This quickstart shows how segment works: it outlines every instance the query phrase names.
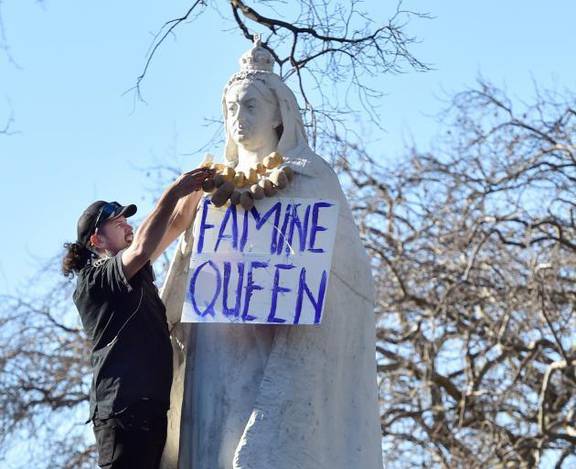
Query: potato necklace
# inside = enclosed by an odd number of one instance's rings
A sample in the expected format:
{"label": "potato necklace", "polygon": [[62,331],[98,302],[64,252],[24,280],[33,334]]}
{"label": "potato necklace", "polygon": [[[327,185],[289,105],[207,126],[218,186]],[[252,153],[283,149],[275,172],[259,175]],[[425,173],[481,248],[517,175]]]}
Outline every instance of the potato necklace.
{"label": "potato necklace", "polygon": [[282,166],[283,158],[279,152],[274,152],[264,158],[263,162],[251,167],[246,173],[241,171],[237,172],[232,168],[222,163],[212,163],[212,155],[206,155],[204,162],[199,166],[214,169],[216,173],[214,177],[204,180],[202,188],[205,193],[212,193],[211,200],[214,206],[221,207],[229,200],[231,204],[240,205],[246,210],[250,210],[254,205],[254,201],[273,196],[280,190],[285,189],[293,179],[294,174],[291,168],[287,166]]}

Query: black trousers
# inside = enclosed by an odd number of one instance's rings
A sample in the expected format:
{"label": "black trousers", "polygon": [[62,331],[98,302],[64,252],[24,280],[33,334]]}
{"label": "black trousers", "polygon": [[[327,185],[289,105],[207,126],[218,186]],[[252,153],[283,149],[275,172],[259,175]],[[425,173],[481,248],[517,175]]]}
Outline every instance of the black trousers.
{"label": "black trousers", "polygon": [[98,465],[103,468],[114,469],[158,469],[166,438],[167,419],[165,413],[159,415],[141,406],[136,405],[130,407],[120,414],[111,418],[103,419],[95,418],[93,422],[98,452]]}

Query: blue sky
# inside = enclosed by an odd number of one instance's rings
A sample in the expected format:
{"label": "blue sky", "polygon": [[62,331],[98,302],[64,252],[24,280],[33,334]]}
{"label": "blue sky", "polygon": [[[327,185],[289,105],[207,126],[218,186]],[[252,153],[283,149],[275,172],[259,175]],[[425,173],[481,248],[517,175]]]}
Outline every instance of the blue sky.
{"label": "blue sky", "polygon": [[[3,221],[0,233],[0,293],[15,292],[43,262],[60,252],[62,242],[75,239],[75,223],[84,207],[99,198],[139,204],[141,214],[150,211],[154,185],[141,168],[167,163],[194,168],[202,155],[188,156],[207,142],[216,127],[206,127],[205,118],[220,118],[220,96],[224,83],[237,68],[237,59],[249,46],[213,9],[193,23],[181,25],[174,36],[162,46],[154,60],[142,87],[147,104],[135,104],[131,94],[123,95],[140,74],[152,35],[164,22],[185,12],[190,3],[180,0],[169,2],[104,1],[100,2],[3,0],[1,10],[11,53],[19,67],[9,63],[5,54],[0,54],[0,125],[13,109],[15,135],[0,138],[0,193],[3,203]],[[473,85],[479,74],[505,88],[517,99],[529,99],[533,92],[533,80],[542,87],[575,88],[573,19],[576,15],[576,3],[567,0],[547,2],[496,1],[470,2],[431,2],[406,0],[404,8],[431,13],[433,20],[413,19],[406,30],[421,41],[411,49],[419,58],[433,67],[433,72],[378,76],[377,84],[386,93],[381,102],[383,134],[373,135],[375,153],[383,160],[399,157],[404,141],[412,139],[424,149],[438,130],[434,117],[446,104],[439,98]],[[377,17],[382,0],[366,1]],[[210,148],[218,156],[220,148]]]}

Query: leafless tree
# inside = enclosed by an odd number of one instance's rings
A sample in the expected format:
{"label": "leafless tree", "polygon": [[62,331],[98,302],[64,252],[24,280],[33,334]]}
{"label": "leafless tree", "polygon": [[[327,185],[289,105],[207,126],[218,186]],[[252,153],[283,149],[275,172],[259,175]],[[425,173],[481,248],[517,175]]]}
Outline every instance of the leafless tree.
{"label": "leafless tree", "polygon": [[378,345],[382,432],[386,467],[535,467],[539,465],[566,467],[576,464],[576,382],[574,372],[576,361],[574,304],[576,299],[575,189],[576,173],[576,101],[574,96],[538,91],[533,104],[517,107],[498,89],[483,81],[476,88],[458,94],[443,119],[448,121],[446,136],[431,153],[412,150],[404,162],[388,169],[377,165],[360,147],[342,144],[342,169],[350,184],[350,196],[367,246],[372,255],[378,291]]}
{"label": "leafless tree", "polygon": [[[374,12],[368,12],[360,0],[299,0],[291,2],[280,0],[268,0],[257,2],[248,2],[244,0],[230,0],[223,2],[196,0],[183,15],[165,23],[155,36],[149,49],[143,70],[132,89],[141,100],[142,85],[157,50],[177,28],[200,17],[209,8],[216,9],[224,23],[250,43],[257,34],[261,34],[264,47],[274,55],[279,75],[286,81],[292,80],[299,97],[313,148],[325,144],[335,132],[345,132],[347,119],[360,110],[373,123],[378,124],[378,101],[382,96],[382,90],[369,85],[369,79],[389,73],[399,73],[407,70],[426,71],[428,66],[413,55],[410,48],[416,40],[408,34],[408,23],[415,18],[428,18],[427,14],[405,10],[400,2],[380,3],[377,11],[390,10],[389,19],[374,19]],[[228,13],[222,10],[222,4],[229,8]]]}
{"label": "leafless tree", "polygon": [[90,468],[95,466],[93,458],[94,453],[85,436],[91,429],[83,423],[87,416],[87,402],[90,379],[89,345],[80,328],[77,313],[71,300],[73,284],[64,279],[59,271],[59,259],[54,259],[36,278],[30,279],[28,290],[17,295],[2,295],[0,305],[0,438],[0,463],[8,461],[13,464],[17,461],[20,467],[47,467]]}

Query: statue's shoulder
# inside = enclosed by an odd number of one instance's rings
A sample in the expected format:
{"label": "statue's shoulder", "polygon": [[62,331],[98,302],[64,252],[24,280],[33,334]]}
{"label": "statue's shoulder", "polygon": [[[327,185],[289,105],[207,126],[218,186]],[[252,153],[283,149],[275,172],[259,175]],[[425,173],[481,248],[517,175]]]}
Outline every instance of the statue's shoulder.
{"label": "statue's shoulder", "polygon": [[294,172],[307,176],[314,177],[332,177],[337,178],[336,174],[328,162],[322,157],[314,152],[309,148],[304,148],[300,149],[296,149],[285,156],[285,163],[292,168]]}

